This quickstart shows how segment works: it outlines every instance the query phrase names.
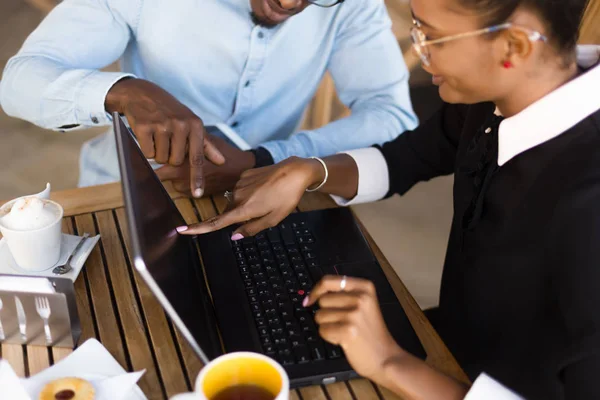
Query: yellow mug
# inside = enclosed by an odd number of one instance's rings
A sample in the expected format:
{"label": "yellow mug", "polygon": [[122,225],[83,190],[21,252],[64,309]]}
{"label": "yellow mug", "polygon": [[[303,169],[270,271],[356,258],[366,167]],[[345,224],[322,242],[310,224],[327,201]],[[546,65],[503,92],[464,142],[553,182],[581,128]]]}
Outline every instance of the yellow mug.
{"label": "yellow mug", "polygon": [[196,380],[194,398],[200,400],[226,400],[240,398],[275,400],[289,400],[289,379],[283,367],[271,358],[257,353],[245,352],[237,352],[220,356],[205,366],[201,371]]}

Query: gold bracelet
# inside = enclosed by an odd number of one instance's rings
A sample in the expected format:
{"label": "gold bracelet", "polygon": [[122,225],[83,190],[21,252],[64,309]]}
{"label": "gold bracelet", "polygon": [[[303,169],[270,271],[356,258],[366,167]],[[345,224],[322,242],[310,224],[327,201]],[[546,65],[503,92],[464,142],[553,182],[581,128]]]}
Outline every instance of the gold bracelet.
{"label": "gold bracelet", "polygon": [[323,187],[326,183],[328,179],[329,174],[328,169],[326,164],[321,158],[317,157],[310,157],[310,159],[312,159],[316,160],[321,163],[325,171],[325,176],[323,180],[316,188],[312,189],[306,189],[306,192],[313,192],[317,191]]}

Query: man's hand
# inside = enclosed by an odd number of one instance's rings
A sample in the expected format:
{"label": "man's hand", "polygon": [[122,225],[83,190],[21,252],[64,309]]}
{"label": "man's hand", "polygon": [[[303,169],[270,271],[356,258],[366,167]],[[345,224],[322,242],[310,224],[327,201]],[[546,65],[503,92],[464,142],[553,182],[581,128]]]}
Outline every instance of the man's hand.
{"label": "man's hand", "polygon": [[[207,134],[204,141],[208,141],[215,146],[218,152],[223,155],[226,161],[220,165],[216,165],[212,163],[207,163],[203,165],[205,189],[204,187],[204,193],[209,195],[211,194],[220,193],[233,188],[243,172],[254,167],[255,161],[254,155],[250,152],[246,152],[232,146],[220,138]],[[182,165],[177,166],[167,165],[156,170],[157,175],[161,181],[170,180],[177,191],[184,193],[189,194],[188,186],[190,169],[187,158]]]}
{"label": "man's hand", "polygon": [[191,192],[196,197],[201,197],[204,191],[204,156],[218,166],[225,162],[224,157],[210,141],[205,139],[205,131],[204,126],[200,118],[166,91],[151,82],[139,79],[125,79],[116,83],[107,94],[105,102],[105,107],[108,112],[118,112],[125,115],[140,144],[141,150],[147,158],[153,158],[159,163],[174,166],[181,166],[187,158],[188,182]]}

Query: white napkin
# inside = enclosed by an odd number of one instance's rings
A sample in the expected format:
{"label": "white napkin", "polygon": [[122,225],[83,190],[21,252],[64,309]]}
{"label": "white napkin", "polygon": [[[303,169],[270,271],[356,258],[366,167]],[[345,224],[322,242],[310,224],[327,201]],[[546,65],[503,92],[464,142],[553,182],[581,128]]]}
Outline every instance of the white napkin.
{"label": "white napkin", "polygon": [[28,394],[22,386],[18,377],[10,365],[6,360],[0,360],[0,385],[2,398],[14,400],[32,400]]}
{"label": "white napkin", "polygon": [[136,384],[146,370],[131,373],[127,373],[112,356],[103,345],[94,339],[89,339],[70,355],[53,366],[27,379],[15,379],[16,375],[6,361],[0,362],[0,379],[1,397],[5,399],[7,391],[15,397],[6,397],[12,400],[28,400],[37,399],[42,388],[51,381],[67,377],[78,377],[88,380],[96,389],[96,400],[146,400],[145,396]]}

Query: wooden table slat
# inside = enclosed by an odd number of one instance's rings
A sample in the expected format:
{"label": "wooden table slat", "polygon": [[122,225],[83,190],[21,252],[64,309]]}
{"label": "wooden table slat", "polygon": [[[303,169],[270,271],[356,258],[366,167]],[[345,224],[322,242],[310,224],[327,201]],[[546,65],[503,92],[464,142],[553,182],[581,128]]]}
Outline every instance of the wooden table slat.
{"label": "wooden table slat", "polygon": [[[78,309],[82,330],[81,344],[89,338],[97,338],[123,367],[127,369],[127,358],[122,336],[117,328],[118,322],[111,295],[112,290],[108,285],[108,281],[102,255],[102,250],[105,239],[101,237],[99,244],[95,246],[86,262],[83,270],[84,276],[87,280],[87,287],[85,281],[80,277],[76,282]],[[91,213],[75,217],[75,225],[79,234],[88,233],[93,236],[98,233]],[[93,300],[91,305],[87,295],[88,285],[90,296]],[[85,289],[86,293],[82,293]]]}
{"label": "wooden table slat", "polygon": [[22,378],[26,376],[26,361],[24,358],[23,350],[23,346],[18,344],[2,344],[2,358],[8,361],[11,366],[17,375]]}
{"label": "wooden table slat", "polygon": [[335,382],[337,383],[330,384],[323,387],[324,391],[327,393],[329,398],[337,400],[353,400],[353,397],[351,393],[348,389],[348,387],[345,382]]}
{"label": "wooden table slat", "polygon": [[216,195],[213,197],[213,201],[216,207],[219,214],[222,214],[226,209],[228,205],[228,200],[222,195]]}
{"label": "wooden table slat", "polygon": [[42,371],[50,366],[50,361],[47,347],[39,346],[27,346],[28,376],[32,376]]}
{"label": "wooden table slat", "polygon": [[380,398],[380,397],[375,389],[373,384],[369,381],[365,379],[355,379],[348,382],[348,384],[357,399],[376,399]]}
{"label": "wooden table slat", "polygon": [[[125,340],[130,363],[133,370],[146,369],[146,372],[139,382],[139,387],[152,398],[164,398],[163,388],[153,355],[152,348],[148,340],[144,323],[142,319],[141,311],[134,293],[133,284],[123,250],[122,244],[116,232],[116,225],[111,211],[103,211],[95,214],[101,236],[108,275],[110,281],[120,323]],[[102,342],[110,342],[112,337],[105,337]],[[99,303],[94,295],[94,307]],[[117,326],[111,326],[114,335]],[[98,326],[103,325],[103,321],[98,321]]]}
{"label": "wooden table slat", "polygon": [[309,386],[311,387],[306,387],[298,389],[299,392],[303,399],[308,400],[328,400],[321,386]]}
{"label": "wooden table slat", "polygon": [[[152,344],[158,365],[168,398],[180,393],[185,392],[191,389],[186,380],[181,362],[171,332],[171,327],[164,310],[140,275],[134,270],[134,279],[145,317]],[[121,234],[125,244],[130,265],[134,265],[131,254],[129,231],[124,208],[120,208],[115,211]]]}
{"label": "wooden table slat", "polygon": [[[54,347],[52,348],[53,360],[54,365],[68,356],[73,352],[73,350],[68,348],[63,348]],[[79,342],[82,343],[84,342]]]}
{"label": "wooden table slat", "polygon": [[301,400],[301,399],[297,391],[296,390],[292,390],[290,391],[289,400]]}

